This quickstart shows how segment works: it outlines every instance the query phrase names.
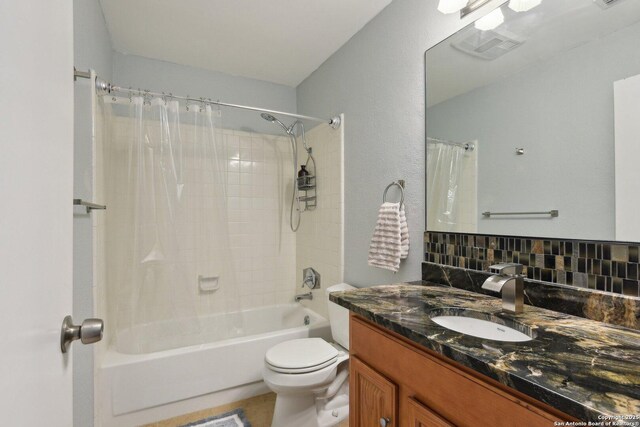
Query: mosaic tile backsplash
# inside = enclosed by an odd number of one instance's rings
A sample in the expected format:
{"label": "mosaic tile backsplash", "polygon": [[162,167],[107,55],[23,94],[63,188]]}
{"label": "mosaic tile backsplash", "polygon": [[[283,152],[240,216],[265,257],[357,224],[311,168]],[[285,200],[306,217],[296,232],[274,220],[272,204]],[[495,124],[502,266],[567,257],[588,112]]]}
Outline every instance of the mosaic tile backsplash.
{"label": "mosaic tile backsplash", "polygon": [[445,265],[487,272],[489,265],[506,262],[515,262],[524,265],[524,273],[528,279],[554,283],[636,297],[640,296],[639,249],[640,245],[608,242],[574,240],[544,239],[508,236],[496,236],[433,232],[425,232],[424,239],[425,261]]}

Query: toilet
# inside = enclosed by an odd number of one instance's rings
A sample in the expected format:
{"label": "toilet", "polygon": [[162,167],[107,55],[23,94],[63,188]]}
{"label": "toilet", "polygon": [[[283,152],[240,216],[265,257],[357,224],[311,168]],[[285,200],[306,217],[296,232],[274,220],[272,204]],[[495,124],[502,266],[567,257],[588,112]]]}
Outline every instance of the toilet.
{"label": "toilet", "polygon": [[[348,385],[349,314],[348,310],[328,300],[329,321],[334,342],[330,343],[321,338],[308,338],[289,340],[273,346],[266,352],[263,370],[263,378],[266,385],[277,394],[272,427],[326,427],[335,426],[348,417],[349,406]],[[326,291],[327,301],[330,293],[356,288],[347,284],[343,283],[329,287]]]}

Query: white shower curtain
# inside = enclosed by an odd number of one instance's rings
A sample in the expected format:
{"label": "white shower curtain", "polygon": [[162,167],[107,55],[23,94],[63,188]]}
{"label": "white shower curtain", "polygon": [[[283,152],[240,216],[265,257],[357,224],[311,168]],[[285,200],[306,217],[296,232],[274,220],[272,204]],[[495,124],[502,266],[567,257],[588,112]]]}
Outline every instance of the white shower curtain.
{"label": "white shower curtain", "polygon": [[459,199],[458,188],[462,172],[462,163],[465,149],[460,146],[438,142],[429,138],[427,142],[427,212],[428,228],[439,231],[454,231],[456,226],[459,212]]}
{"label": "white shower curtain", "polygon": [[226,199],[226,178],[223,141],[216,123],[220,112],[207,105],[180,106],[178,102],[141,97],[119,98],[103,97],[106,127],[109,131],[104,146],[106,195],[108,208],[107,222],[106,269],[111,322],[115,327],[116,346],[119,334],[126,333],[135,342],[140,352],[153,351],[156,339],[173,339],[179,347],[179,341],[202,332],[203,325],[200,320],[204,315],[225,312],[213,327],[227,336],[239,334],[242,327],[241,316],[231,314],[239,312],[239,301],[229,242]]}

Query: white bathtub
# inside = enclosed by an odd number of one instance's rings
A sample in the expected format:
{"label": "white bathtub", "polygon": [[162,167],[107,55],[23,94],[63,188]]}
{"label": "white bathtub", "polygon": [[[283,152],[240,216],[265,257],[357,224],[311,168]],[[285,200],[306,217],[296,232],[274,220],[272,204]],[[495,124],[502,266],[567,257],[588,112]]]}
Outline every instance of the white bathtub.
{"label": "white bathtub", "polygon": [[[264,355],[271,346],[286,340],[308,337],[319,337],[330,339],[330,328],[327,319],[298,304],[265,307],[238,312],[243,326],[241,330],[218,327],[224,323],[218,314],[202,320],[197,334],[192,330],[191,323],[178,322],[144,325],[121,334],[116,348],[109,348],[101,363],[99,388],[102,402],[98,411],[103,425],[133,425],[165,418],[180,415],[167,409],[175,402],[181,401],[182,405],[176,407],[176,411],[184,411],[186,407],[194,410],[198,406],[215,406],[248,397],[247,393],[258,393],[266,390],[261,382]],[[218,393],[215,399],[203,399],[191,406],[184,404],[185,399],[191,399]],[[245,386],[244,393],[232,392]],[[144,410],[157,408],[145,414]],[[153,335],[153,340],[143,339]],[[310,323],[305,325],[306,315]]]}

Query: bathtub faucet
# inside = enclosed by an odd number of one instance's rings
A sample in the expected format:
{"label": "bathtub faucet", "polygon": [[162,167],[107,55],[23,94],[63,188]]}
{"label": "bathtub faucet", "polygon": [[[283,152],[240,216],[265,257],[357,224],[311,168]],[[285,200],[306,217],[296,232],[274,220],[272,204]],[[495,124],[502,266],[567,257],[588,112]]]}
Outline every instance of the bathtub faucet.
{"label": "bathtub faucet", "polygon": [[294,299],[295,299],[296,302],[299,302],[304,299],[312,300],[313,299],[313,295],[310,291],[309,293],[295,295]]}

